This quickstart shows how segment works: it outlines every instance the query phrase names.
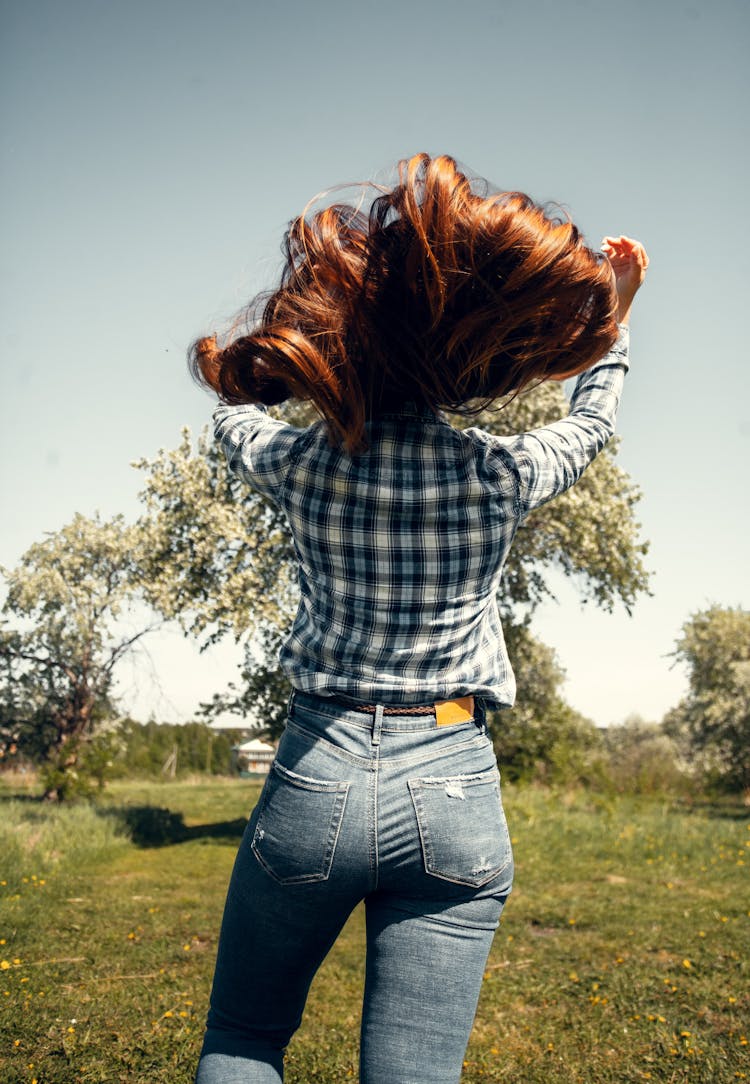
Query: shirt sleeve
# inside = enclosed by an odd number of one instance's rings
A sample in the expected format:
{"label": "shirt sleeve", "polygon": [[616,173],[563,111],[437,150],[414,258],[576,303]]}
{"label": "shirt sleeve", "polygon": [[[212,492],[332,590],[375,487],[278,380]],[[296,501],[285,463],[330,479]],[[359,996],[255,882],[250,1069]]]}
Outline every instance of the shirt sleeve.
{"label": "shirt sleeve", "polygon": [[292,449],[304,431],[269,416],[264,406],[249,404],[230,406],[219,403],[213,414],[215,438],[225,453],[230,469],[244,481],[278,505],[290,466]]}
{"label": "shirt sleeve", "polygon": [[629,328],[621,324],[616,343],[604,358],[579,376],[571,398],[569,415],[564,419],[503,441],[504,447],[515,463],[519,481],[519,512],[521,517],[573,486],[586,468],[612,437],[625,375],[629,367]]}

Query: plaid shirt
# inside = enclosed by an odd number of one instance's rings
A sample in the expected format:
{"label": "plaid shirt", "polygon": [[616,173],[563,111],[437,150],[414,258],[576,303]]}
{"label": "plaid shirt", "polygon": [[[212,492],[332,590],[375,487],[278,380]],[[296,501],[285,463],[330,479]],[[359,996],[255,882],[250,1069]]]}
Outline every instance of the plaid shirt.
{"label": "plaid shirt", "polygon": [[571,487],[611,437],[628,358],[628,330],[622,327],[613,351],[578,378],[566,419],[517,436],[496,436],[475,427],[456,431],[443,415],[411,403],[368,424],[370,450],[353,458],[329,446],[322,421],[300,430],[271,417],[258,405],[218,406],[214,414],[216,436],[232,468],[241,478],[285,511],[299,564],[300,603],[294,625],[280,653],[281,666],[295,688],[321,695],[394,705],[420,704],[472,694],[484,698],[490,706],[511,706],[516,687],[499,620],[497,595],[503,567],[518,525],[531,510]]}

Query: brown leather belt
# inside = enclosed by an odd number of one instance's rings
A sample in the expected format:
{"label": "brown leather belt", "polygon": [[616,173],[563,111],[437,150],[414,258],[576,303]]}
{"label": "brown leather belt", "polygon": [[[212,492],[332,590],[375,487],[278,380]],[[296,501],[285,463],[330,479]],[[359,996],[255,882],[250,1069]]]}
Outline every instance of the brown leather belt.
{"label": "brown leather belt", "polygon": [[[383,715],[413,715],[419,716],[435,714],[438,726],[451,725],[457,723],[469,721],[474,718],[475,706],[473,695],[435,703],[427,705],[407,706],[400,707],[394,706],[383,706]],[[351,710],[373,714],[378,710],[376,705],[351,704]]]}

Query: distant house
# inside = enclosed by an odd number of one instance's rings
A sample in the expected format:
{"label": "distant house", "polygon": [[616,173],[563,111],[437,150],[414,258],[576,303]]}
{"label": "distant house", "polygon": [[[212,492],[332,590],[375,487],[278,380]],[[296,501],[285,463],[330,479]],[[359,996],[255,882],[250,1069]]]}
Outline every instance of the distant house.
{"label": "distant house", "polygon": [[252,739],[236,745],[232,749],[232,764],[235,770],[243,774],[268,774],[276,752],[275,747],[268,743],[258,739]]}

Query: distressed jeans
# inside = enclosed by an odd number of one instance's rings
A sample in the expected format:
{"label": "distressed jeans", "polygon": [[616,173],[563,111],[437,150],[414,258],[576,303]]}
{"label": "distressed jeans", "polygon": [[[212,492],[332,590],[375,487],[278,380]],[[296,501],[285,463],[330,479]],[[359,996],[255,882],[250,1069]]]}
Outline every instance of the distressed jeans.
{"label": "distressed jeans", "polygon": [[283,1051],[300,1022],[311,981],[354,907],[364,899],[366,912],[367,958],[360,1049],[360,1084],[455,1084],[459,1080],[491,942],[512,883],[513,865],[510,840],[501,799],[498,770],[479,701],[474,721],[438,726],[435,715],[384,715],[380,705],[373,716],[329,699],[294,691],[277,756],[239,848],[226,901],[204,1044],[196,1084],[279,1084],[283,1079]]}

